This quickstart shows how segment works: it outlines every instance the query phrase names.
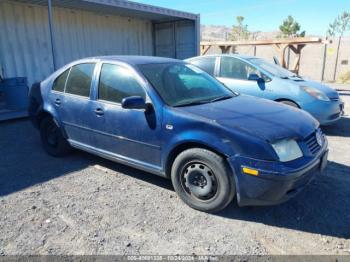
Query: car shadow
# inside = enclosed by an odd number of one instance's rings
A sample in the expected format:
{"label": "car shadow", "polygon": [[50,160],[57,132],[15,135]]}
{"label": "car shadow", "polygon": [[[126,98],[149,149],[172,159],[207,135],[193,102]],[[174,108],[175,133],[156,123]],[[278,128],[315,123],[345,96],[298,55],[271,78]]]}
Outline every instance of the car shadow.
{"label": "car shadow", "polygon": [[123,165],[77,150],[73,150],[69,156],[62,158],[57,158],[49,156],[44,150],[41,144],[39,132],[33,128],[30,122],[25,120],[13,120],[0,123],[0,197],[8,195],[25,189],[35,185],[44,183],[57,178],[77,172],[94,165],[99,165],[130,176],[167,189],[172,190],[172,186],[170,180]]}
{"label": "car shadow", "polygon": [[85,168],[90,164],[89,157],[82,157],[82,155],[73,153],[68,160],[64,158],[57,158],[48,156],[42,147],[39,134],[31,125],[29,121],[25,120],[13,120],[0,123],[0,197],[14,193],[18,191],[23,190],[34,185],[43,183],[51,180]]}
{"label": "car shadow", "polygon": [[324,133],[328,136],[335,136],[350,137],[350,118],[348,117],[342,117],[340,120],[331,125],[327,126],[322,126],[321,128]]}
{"label": "car shadow", "polygon": [[236,219],[258,223],[312,233],[326,235],[335,237],[350,238],[350,167],[348,166],[330,161],[324,173],[317,176],[315,180],[311,182],[307,188],[294,198],[285,203],[276,206],[258,207],[244,207],[238,208],[237,204],[233,202],[224,210],[217,215],[231,219]]}
{"label": "car shadow", "polygon": [[[350,220],[350,167],[334,162],[330,162],[323,174],[318,174],[306,189],[294,198],[285,203],[276,206],[258,207],[239,207],[234,200],[226,209],[214,215],[231,219],[247,221],[312,233],[337,237],[350,238],[350,228],[349,224]],[[170,180],[160,177],[119,164],[106,160],[101,160],[98,164],[123,174],[172,191],[174,190]]]}
{"label": "car shadow", "polygon": [[[277,206],[265,207],[246,207],[238,208],[234,201],[227,208],[216,215],[230,219],[236,219],[313,233],[339,237],[350,238],[350,167],[334,162],[329,162],[324,174],[320,175],[300,194],[286,203]],[[42,148],[38,134],[28,121],[15,121],[17,122],[0,123],[0,198],[7,195],[26,189],[34,185],[38,185],[63,176],[71,174],[93,165],[98,165],[116,172],[138,179],[165,189],[174,191],[170,180],[100,158],[87,153],[77,151],[65,158],[56,158],[48,156]]]}

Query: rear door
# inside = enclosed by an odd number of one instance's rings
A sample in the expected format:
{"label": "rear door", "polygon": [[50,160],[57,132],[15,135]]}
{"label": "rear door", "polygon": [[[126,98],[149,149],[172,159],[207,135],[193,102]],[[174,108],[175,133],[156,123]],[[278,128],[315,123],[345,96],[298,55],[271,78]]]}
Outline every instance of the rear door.
{"label": "rear door", "polygon": [[64,94],[59,106],[60,117],[62,121],[69,140],[87,145],[92,145],[93,143],[92,139],[93,113],[91,110],[92,106],[92,102],[90,98],[91,89],[95,66],[95,63],[84,63],[73,66],[70,70],[65,86]]}
{"label": "rear door", "polygon": [[242,60],[232,57],[228,56],[220,57],[220,64],[217,77],[218,80],[223,83],[232,90],[240,93],[245,94],[261,97],[265,97],[266,84],[263,82],[258,83],[257,81],[253,80],[248,80],[249,74],[253,73],[262,76],[261,72],[254,67]]}

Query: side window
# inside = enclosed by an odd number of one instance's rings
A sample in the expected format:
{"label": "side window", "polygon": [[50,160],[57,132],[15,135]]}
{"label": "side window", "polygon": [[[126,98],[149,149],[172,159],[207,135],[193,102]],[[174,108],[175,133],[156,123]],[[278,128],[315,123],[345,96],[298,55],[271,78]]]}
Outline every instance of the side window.
{"label": "side window", "polygon": [[248,76],[253,73],[258,74],[260,77],[260,72],[253,67],[243,61],[240,60],[232,57],[222,57],[221,59],[219,76],[222,77],[237,79],[244,80],[248,80]]}
{"label": "side window", "polygon": [[110,64],[103,64],[102,67],[100,77],[98,93],[98,99],[117,103],[121,103],[124,98],[132,96],[140,96],[145,98],[145,92],[135,78],[135,77],[130,70],[122,66]]}
{"label": "side window", "polygon": [[206,72],[211,75],[215,75],[214,74],[215,67],[216,57],[201,57],[203,58],[194,59],[189,62],[200,68]]}
{"label": "side window", "polygon": [[94,63],[84,63],[86,64],[81,64],[73,66],[68,77],[65,92],[68,93],[81,96],[88,97],[89,97],[90,93],[90,88],[95,65]]}
{"label": "side window", "polygon": [[60,92],[64,92],[65,85],[68,74],[70,69],[68,69],[55,79],[54,84],[53,82],[52,90]]}

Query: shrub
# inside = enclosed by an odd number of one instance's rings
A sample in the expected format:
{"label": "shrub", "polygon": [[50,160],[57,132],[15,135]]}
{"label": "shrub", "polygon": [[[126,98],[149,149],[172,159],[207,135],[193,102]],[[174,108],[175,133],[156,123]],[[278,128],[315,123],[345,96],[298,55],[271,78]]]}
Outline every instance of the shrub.
{"label": "shrub", "polygon": [[340,82],[346,84],[350,84],[350,71],[348,71],[346,72],[341,75],[340,76],[338,80]]}

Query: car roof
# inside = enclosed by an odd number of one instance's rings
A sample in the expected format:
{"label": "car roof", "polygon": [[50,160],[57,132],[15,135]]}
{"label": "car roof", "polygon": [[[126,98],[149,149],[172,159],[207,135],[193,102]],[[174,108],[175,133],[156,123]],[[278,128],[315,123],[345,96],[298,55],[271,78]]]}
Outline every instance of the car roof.
{"label": "car roof", "polygon": [[210,57],[234,57],[242,59],[250,59],[257,58],[259,57],[249,55],[237,54],[212,54],[214,55],[209,55],[199,56],[187,59],[187,60],[196,59],[194,58]]}
{"label": "car roof", "polygon": [[170,58],[159,57],[147,56],[134,56],[123,55],[119,56],[99,56],[86,58],[75,61],[75,63],[81,63],[93,60],[101,61],[105,62],[112,61],[116,61],[123,62],[129,64],[135,65],[146,64],[169,63],[177,63],[182,62],[184,61]]}

